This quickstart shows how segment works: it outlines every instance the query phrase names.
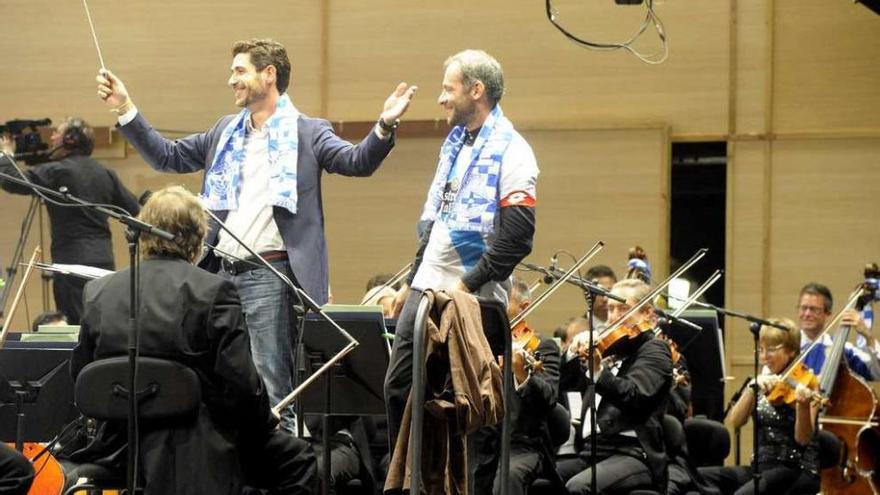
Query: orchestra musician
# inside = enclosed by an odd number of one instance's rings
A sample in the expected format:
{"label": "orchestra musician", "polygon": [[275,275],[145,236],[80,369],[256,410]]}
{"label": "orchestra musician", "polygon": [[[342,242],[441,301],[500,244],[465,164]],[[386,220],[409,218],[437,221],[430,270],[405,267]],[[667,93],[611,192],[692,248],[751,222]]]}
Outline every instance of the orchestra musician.
{"label": "orchestra musician", "polygon": [[[761,475],[758,489],[763,493],[785,493],[802,474],[809,478],[808,483],[798,485],[804,488],[804,493],[815,493],[819,491],[818,454],[818,445],[814,438],[814,427],[821,402],[811,388],[817,382],[798,383],[794,387],[779,378],[800,353],[800,335],[791,319],[773,320],[787,327],[788,331],[766,325],[761,327],[759,339],[760,357],[765,365],[765,371],[757,379],[757,385],[761,392],[758,398],[758,413],[760,425],[757,458]],[[700,472],[707,483],[718,488],[724,494],[746,495],[755,491],[751,466],[700,467]],[[751,417],[755,403],[755,396],[752,387],[747,387],[727,416],[726,423],[735,428],[743,426]],[[780,389],[786,393],[785,399],[777,399]]]}
{"label": "orchestra musician", "polygon": [[[208,228],[205,211],[196,197],[179,186],[154,192],[141,211],[139,219],[176,235],[175,242],[150,235],[141,240],[139,319],[139,355],[175,360],[192,368],[200,378],[203,403],[194,422],[185,424],[140,426],[139,453],[146,483],[145,494],[160,493],[164,495],[240,493],[242,483],[278,494],[313,493],[317,485],[315,455],[307,443],[277,428],[279,420],[270,410],[268,392],[254,364],[240,298],[232,282],[192,265],[199,258]],[[78,341],[69,364],[74,380],[87,364],[102,359],[127,354],[130,274],[128,269],[90,282],[85,287],[84,315]],[[81,452],[74,462],[94,462],[120,452],[126,441],[124,425],[103,423],[94,449]]]}
{"label": "orchestra musician", "polygon": [[[508,406],[512,428],[511,443],[509,493],[513,495],[525,494],[534,480],[539,477],[556,479],[552,442],[547,423],[547,417],[556,404],[560,355],[558,346],[553,340],[542,336],[533,330],[524,319],[512,329],[513,345],[512,363],[515,391]],[[515,277],[512,283],[507,310],[508,318],[512,319],[526,308],[531,302],[531,292],[527,283]],[[497,495],[501,489],[500,466],[495,472],[500,450],[500,427],[490,427],[493,434],[487,444],[489,448],[481,447],[481,451],[489,451],[491,459],[483,464],[489,464],[494,479],[492,492]]]}
{"label": "orchestra musician", "polygon": [[[591,493],[591,470],[596,469],[597,492],[616,494],[642,488],[652,489],[666,493],[667,467],[662,428],[662,418],[666,410],[672,379],[672,359],[669,345],[654,336],[652,331],[653,305],[647,303],[621,323],[621,328],[636,329],[633,333],[614,342],[607,342],[605,354],[588,358],[588,334],[580,334],[567,354],[564,368],[580,367],[583,358],[593,366],[595,383],[584,390],[584,405],[581,415],[581,429],[576,437],[580,448],[578,457],[558,462],[559,473],[565,481],[568,493],[581,494]],[[611,293],[624,299],[626,303],[608,301],[609,320],[614,322],[651,292],[650,286],[641,280],[625,279],[613,285]],[[587,409],[588,396],[594,389],[595,396],[597,432],[592,432]],[[597,450],[591,453],[591,434],[596,434]]]}

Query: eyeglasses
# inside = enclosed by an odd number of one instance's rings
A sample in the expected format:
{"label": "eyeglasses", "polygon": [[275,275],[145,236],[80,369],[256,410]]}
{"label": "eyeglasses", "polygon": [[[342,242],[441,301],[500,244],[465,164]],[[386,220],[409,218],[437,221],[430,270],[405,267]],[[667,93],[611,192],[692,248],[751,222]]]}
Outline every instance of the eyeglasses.
{"label": "eyeglasses", "polygon": [[797,306],[797,310],[802,313],[821,314],[825,312],[825,308],[823,307],[801,305]]}
{"label": "eyeglasses", "polygon": [[764,347],[760,347],[759,349],[759,353],[761,354],[774,353],[780,350],[784,347],[782,343],[778,345],[766,348]]}

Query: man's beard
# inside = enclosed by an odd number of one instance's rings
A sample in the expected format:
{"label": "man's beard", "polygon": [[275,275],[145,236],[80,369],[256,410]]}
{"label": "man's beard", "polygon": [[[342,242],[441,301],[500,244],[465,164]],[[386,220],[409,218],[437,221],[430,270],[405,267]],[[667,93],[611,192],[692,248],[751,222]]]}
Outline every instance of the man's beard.
{"label": "man's beard", "polygon": [[449,124],[452,126],[466,126],[472,119],[475,113],[475,106],[472,106],[466,107],[454,107],[449,119]]}
{"label": "man's beard", "polygon": [[245,86],[244,90],[246,93],[244,99],[237,106],[244,108],[248,107],[254,103],[260,102],[266,98],[267,92],[258,87]]}

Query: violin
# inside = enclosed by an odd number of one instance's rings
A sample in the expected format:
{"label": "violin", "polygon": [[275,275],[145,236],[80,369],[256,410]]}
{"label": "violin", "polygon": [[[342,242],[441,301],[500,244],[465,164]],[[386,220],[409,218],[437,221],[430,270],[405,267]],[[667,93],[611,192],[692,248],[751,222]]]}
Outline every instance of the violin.
{"label": "violin", "polygon": [[796,391],[798,385],[803,385],[814,392],[814,398],[821,399],[821,395],[816,392],[819,388],[819,379],[804,362],[796,362],[789,370],[784,373],[781,380],[771,389],[765,394],[768,401],[776,407],[783,404],[790,405],[794,405],[797,400]]}
{"label": "violin", "polygon": [[643,333],[654,330],[654,325],[648,320],[644,320],[635,324],[621,325],[601,337],[596,343],[596,347],[601,356],[609,355],[609,350],[615,347],[618,343],[635,339]]}
{"label": "violin", "polygon": [[537,349],[541,341],[539,336],[529,327],[524,322],[520,322],[513,330],[514,337],[513,346],[513,351],[520,354],[524,358],[526,370],[530,372],[539,372],[543,371],[543,366],[540,353]]}

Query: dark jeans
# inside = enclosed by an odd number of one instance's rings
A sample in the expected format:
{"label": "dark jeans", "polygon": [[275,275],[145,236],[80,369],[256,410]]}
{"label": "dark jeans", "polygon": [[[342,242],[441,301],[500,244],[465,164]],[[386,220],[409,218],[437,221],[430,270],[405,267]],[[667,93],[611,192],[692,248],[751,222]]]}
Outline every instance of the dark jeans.
{"label": "dark jeans", "polygon": [[34,470],[30,462],[23,456],[12,448],[4,444],[0,443],[0,495],[23,495],[27,494],[35,475]]}
{"label": "dark jeans", "polygon": [[[254,364],[265,384],[272,408],[292,391],[294,366],[292,350],[296,332],[296,318],[292,309],[292,296],[288,287],[267,268],[259,268],[235,275],[220,271],[220,275],[233,282],[240,296],[247,325]],[[291,406],[282,411],[281,427],[292,434],[296,434],[295,410]],[[284,259],[270,262],[274,268],[289,277],[291,276],[288,260]]]}
{"label": "dark jeans", "polygon": [[414,326],[418,303],[422,292],[411,290],[406,300],[397,322],[391,355],[385,379],[384,392],[388,418],[389,450],[393,453],[396,441],[412,383],[413,347]]}
{"label": "dark jeans", "polygon": [[[751,466],[738,466],[716,467],[699,467],[700,473],[709,485],[719,488],[722,494],[748,495],[755,492]],[[792,467],[780,466],[761,468],[761,477],[759,485],[759,492],[769,494],[777,494],[786,493],[801,475],[801,470]],[[807,492],[815,493],[819,492],[819,478],[813,475],[814,486],[809,487]]]}

